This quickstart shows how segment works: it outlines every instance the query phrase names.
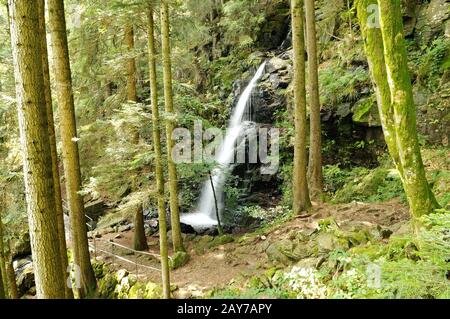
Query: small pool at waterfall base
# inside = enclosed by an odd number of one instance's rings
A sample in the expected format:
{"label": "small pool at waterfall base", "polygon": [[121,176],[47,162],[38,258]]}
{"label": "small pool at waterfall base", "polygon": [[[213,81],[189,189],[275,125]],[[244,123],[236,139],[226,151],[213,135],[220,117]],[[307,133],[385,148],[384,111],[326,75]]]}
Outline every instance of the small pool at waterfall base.
{"label": "small pool at waterfall base", "polygon": [[197,212],[193,212],[195,213],[190,213],[182,214],[180,217],[180,221],[184,224],[190,225],[191,226],[197,231],[206,229],[211,228],[214,226],[217,226],[217,221],[214,219],[205,214]]}

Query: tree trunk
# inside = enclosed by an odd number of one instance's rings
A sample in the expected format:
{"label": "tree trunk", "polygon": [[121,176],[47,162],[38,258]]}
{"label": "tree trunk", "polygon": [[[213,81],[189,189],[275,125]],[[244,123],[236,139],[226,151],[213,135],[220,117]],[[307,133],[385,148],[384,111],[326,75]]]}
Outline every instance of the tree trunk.
{"label": "tree trunk", "polygon": [[[10,248],[8,251],[6,263],[6,271],[9,294],[9,295],[11,299],[17,299],[19,298],[17,285],[15,276],[15,272],[13,266],[13,261],[10,252]],[[7,247],[9,247],[9,239],[7,242]]]}
{"label": "tree trunk", "polygon": [[[438,205],[427,182],[417,137],[415,109],[412,94],[412,89],[407,64],[406,48],[404,44],[403,27],[400,5],[398,1],[380,4],[377,0],[360,0],[357,4],[358,17],[360,21],[361,29],[365,44],[365,48],[377,97],[378,107],[385,138],[390,153],[401,177],[410,208],[412,216],[416,218],[433,211]],[[370,5],[379,5],[381,29],[375,25],[370,25],[368,10]]]}
{"label": "tree trunk", "polygon": [[0,271],[0,300],[3,299],[7,298],[6,297],[3,281],[2,275]]}
{"label": "tree trunk", "polygon": [[127,64],[127,100],[133,102],[137,102],[136,74],[136,62],[134,56],[134,30],[132,24],[128,24],[125,28],[125,42],[127,46],[129,56]]}
{"label": "tree trunk", "polygon": [[173,103],[172,78],[170,50],[169,9],[167,1],[161,1],[161,21],[162,43],[163,70],[164,82],[165,110],[169,117],[166,121],[167,151],[168,157],[169,185],[172,237],[174,251],[184,251],[181,234],[178,197],[177,180],[177,172],[175,164],[172,157],[172,151],[174,146],[174,142],[172,138],[172,133],[174,129],[174,120],[173,118],[175,115]]}
{"label": "tree trunk", "polygon": [[16,1],[10,0],[9,5],[11,24],[11,38],[13,53],[13,59],[16,81],[16,88],[19,124],[23,162],[23,168],[28,218],[37,294],[37,298],[65,298],[65,280],[62,272],[56,214],[53,178],[51,167],[51,154],[44,92],[40,38],[45,35],[39,33],[39,15],[37,5],[34,1]]}
{"label": "tree trunk", "polygon": [[155,164],[157,191],[157,200],[159,221],[160,249],[162,274],[163,292],[165,298],[170,298],[170,277],[168,260],[167,227],[164,192],[164,176],[162,160],[161,138],[158,102],[158,94],[156,68],[156,56],[154,32],[154,27],[153,8],[149,6],[148,13],[148,51],[149,65],[150,85],[151,95],[152,117],[152,127],[153,141],[155,153]]}
{"label": "tree trunk", "polygon": [[[68,264],[67,248],[66,243],[65,232],[64,217],[61,193],[60,180],[56,142],[56,138],[54,124],[53,109],[51,91],[48,56],[46,36],[45,17],[45,0],[37,0],[39,8],[39,23],[40,33],[45,36],[40,37],[41,47],[43,77],[44,79],[43,83],[48,123],[48,127],[52,164],[53,181],[54,185],[56,212],[60,250],[61,256],[61,264],[63,274],[67,274]],[[68,285],[65,285],[67,299],[73,298],[73,293],[71,289]]]}
{"label": "tree trunk", "polygon": [[147,237],[146,239],[145,233],[144,222],[144,218],[143,214],[142,207],[141,205],[137,205],[134,221],[134,227],[135,227],[133,243],[134,245],[134,249],[138,251],[143,251],[148,250]]}
{"label": "tree trunk", "polygon": [[303,0],[291,0],[292,26],[292,35],[294,54],[294,109],[295,134],[294,157],[293,188],[293,210],[295,214],[299,214],[303,211],[308,210],[311,206],[307,181],[307,165],[306,142],[306,99],[305,76],[305,50],[304,31]]}
{"label": "tree trunk", "polygon": [[321,112],[319,92],[318,67],[317,48],[315,17],[315,0],[306,0],[305,4],[306,12],[307,38],[308,65],[309,79],[310,114],[310,142],[309,165],[309,171],[310,189],[313,200],[314,199],[319,201],[323,188],[322,155],[321,128]]}
{"label": "tree trunk", "polygon": [[[8,283],[7,281],[6,258],[4,246],[4,242],[3,225],[1,218],[1,213],[2,207],[0,207],[0,280],[2,280],[2,286],[7,297],[9,294]],[[2,203],[3,207],[4,203]]]}
{"label": "tree trunk", "polygon": [[379,1],[381,33],[384,45],[384,51],[387,74],[391,97],[391,102],[394,113],[394,121],[397,132],[396,137],[399,160],[403,168],[402,179],[412,215],[417,218],[425,214],[429,214],[438,206],[427,180],[419,146],[416,124],[416,109],[414,104],[412,88],[407,61],[407,55],[403,30],[403,21],[400,0],[393,0],[391,1]]}
{"label": "tree trunk", "polygon": [[63,0],[48,0],[49,21],[52,43],[52,50],[54,62],[56,86],[63,154],[63,160],[65,176],[67,197],[70,214],[71,231],[72,239],[71,237],[75,265],[79,267],[80,274],[81,287],[77,287],[79,297],[83,297],[93,292],[96,287],[96,281],[90,260],[88,243],[86,222],[83,199],[79,192],[81,189],[81,176],[79,160],[78,140],[76,126],[76,122],[69,57],[64,10],[64,5]]}
{"label": "tree trunk", "polygon": [[[5,293],[9,296],[10,299],[18,299],[18,292],[17,287],[13,265],[13,263],[10,252],[10,243],[8,239],[5,242],[4,237],[4,227],[3,223],[1,219],[1,213],[0,216],[0,262],[4,268],[4,271],[0,272],[1,276],[3,279],[3,285]],[[4,198],[1,204],[0,210],[6,205]],[[4,248],[7,247],[7,250]]]}

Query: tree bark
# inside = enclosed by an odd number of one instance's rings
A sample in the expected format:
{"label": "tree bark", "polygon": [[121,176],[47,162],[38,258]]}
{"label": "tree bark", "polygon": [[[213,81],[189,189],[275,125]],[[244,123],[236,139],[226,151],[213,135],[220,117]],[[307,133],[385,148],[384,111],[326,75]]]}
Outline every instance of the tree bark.
{"label": "tree bark", "polygon": [[164,176],[162,160],[161,135],[158,102],[158,93],[156,67],[156,55],[154,31],[154,25],[153,8],[150,6],[148,10],[148,51],[149,65],[150,85],[151,95],[152,117],[152,127],[153,141],[155,153],[155,164],[157,191],[157,199],[159,222],[160,248],[162,274],[163,292],[165,298],[170,298],[170,276],[168,258],[167,227],[164,190]]}
{"label": "tree bark", "polygon": [[70,214],[71,232],[72,238],[71,238],[75,264],[80,270],[81,287],[77,287],[79,297],[84,297],[94,292],[96,285],[96,281],[90,260],[88,243],[86,222],[83,199],[79,192],[81,189],[81,177],[76,122],[69,57],[64,10],[64,5],[63,0],[48,0],[49,22],[52,43],[53,63],[55,70],[55,76],[62,145],[64,171],[65,175],[67,197]]}
{"label": "tree bark", "polygon": [[[378,108],[385,138],[389,152],[400,175],[410,207],[412,217],[419,217],[424,214],[432,212],[438,205],[433,195],[426,179],[417,136],[415,113],[411,84],[407,66],[406,50],[404,45],[403,26],[399,1],[384,3],[380,6],[378,0],[359,0],[356,5],[366,52],[377,98]],[[382,26],[369,25],[369,15],[368,10],[370,5],[377,5],[380,10],[379,18]]]}
{"label": "tree bark", "polygon": [[[15,276],[15,272],[13,266],[13,261],[10,252],[10,248],[8,251],[6,263],[6,271],[9,294],[10,299],[18,299],[19,297],[17,285]],[[9,249],[9,239],[7,242],[7,246]]]}
{"label": "tree bark", "polygon": [[308,61],[309,83],[310,111],[310,142],[309,165],[309,174],[311,198],[319,201],[323,188],[322,154],[321,111],[319,92],[318,67],[316,30],[315,17],[315,0],[305,0],[305,6],[306,10],[307,42]]}
{"label": "tree bark", "polygon": [[[4,226],[1,217],[1,213],[0,215],[0,246],[1,244],[0,251],[0,262],[4,268],[4,271],[0,272],[1,276],[3,279],[3,286],[5,291],[10,299],[18,299],[18,291],[14,272],[13,263],[10,252],[10,243],[8,238],[5,242],[4,230]],[[5,204],[4,198],[2,201],[2,208]],[[7,250],[4,248],[7,247]]]}
{"label": "tree bark", "polygon": [[[1,213],[2,207],[0,207],[0,280],[2,281],[2,285],[5,295],[5,296],[9,296],[8,281],[7,282],[6,258],[4,246],[4,242],[3,225],[1,218]],[[3,207],[4,203],[2,203]]]}
{"label": "tree bark", "polygon": [[178,197],[177,180],[177,173],[176,166],[172,157],[172,151],[174,146],[174,142],[172,138],[172,133],[174,129],[174,120],[173,118],[175,115],[173,103],[172,78],[171,61],[170,52],[169,9],[167,1],[161,1],[161,21],[162,43],[163,73],[165,104],[165,110],[169,118],[166,119],[167,155],[168,154],[169,185],[172,237],[174,251],[184,251],[181,234]]}
{"label": "tree bark", "polygon": [[[64,216],[61,193],[60,180],[56,142],[51,91],[51,90],[47,44],[46,37],[45,14],[45,0],[36,0],[39,7],[39,23],[40,33],[44,35],[40,39],[42,60],[43,80],[44,91],[48,123],[48,128],[50,144],[50,148],[52,161],[52,168],[54,188],[55,198],[56,212],[58,231],[59,242],[61,257],[62,274],[67,274],[68,264],[67,248],[65,234]],[[69,299],[73,298],[73,293],[71,289],[68,285],[65,285],[65,290],[66,298]]]}
{"label": "tree bark", "polygon": [[42,63],[40,37],[45,36],[39,32],[39,16],[36,1],[19,1],[9,0],[11,38],[13,53],[13,60],[16,83],[17,104],[23,161],[23,168],[28,218],[37,294],[37,298],[65,298],[65,280],[62,272],[56,214],[53,178],[51,167],[51,156],[43,81]]}
{"label": "tree bark", "polygon": [[292,28],[292,32],[294,56],[294,114],[295,130],[294,161],[293,184],[293,210],[295,214],[299,214],[303,211],[308,210],[311,206],[307,181],[307,163],[306,140],[306,99],[305,76],[305,52],[304,29],[303,0],[291,0]]}
{"label": "tree bark", "polygon": [[399,156],[399,160],[403,169],[402,179],[412,215],[417,218],[423,215],[431,213],[434,209],[439,207],[435,199],[427,180],[419,146],[416,124],[416,109],[414,104],[412,88],[407,62],[407,55],[404,37],[403,21],[400,0],[393,0],[391,1],[379,1],[381,33],[384,45],[384,51],[387,75],[391,98],[391,102],[394,113],[394,121],[397,132],[396,136],[397,148]]}
{"label": "tree bark", "polygon": [[128,24],[125,28],[125,42],[127,46],[128,50],[128,54],[132,55],[128,58],[127,67],[127,100],[136,103],[137,101],[136,73],[136,61],[134,57],[134,29],[132,24]]}
{"label": "tree bark", "polygon": [[3,281],[3,278],[1,272],[0,273],[0,300],[3,299],[7,298],[6,297]]}
{"label": "tree bark", "polygon": [[133,243],[134,245],[134,249],[138,251],[143,251],[148,250],[147,237],[146,239],[145,233],[144,222],[144,218],[141,204],[137,206],[134,221],[134,227],[135,227]]}

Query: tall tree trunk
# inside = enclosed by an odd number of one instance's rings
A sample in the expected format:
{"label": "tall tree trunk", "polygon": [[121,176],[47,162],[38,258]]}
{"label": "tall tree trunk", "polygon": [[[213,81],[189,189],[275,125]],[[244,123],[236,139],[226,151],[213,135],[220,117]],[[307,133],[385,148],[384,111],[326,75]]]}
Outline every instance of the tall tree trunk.
{"label": "tall tree trunk", "polygon": [[132,24],[125,25],[125,42],[127,46],[128,50],[128,54],[132,55],[128,58],[127,67],[127,97],[128,101],[135,102],[136,104],[137,100],[136,75],[136,62],[134,56],[134,29]]}
{"label": "tall tree trunk", "polygon": [[293,210],[295,214],[299,214],[303,211],[308,210],[311,206],[307,181],[307,163],[306,140],[306,99],[305,76],[305,52],[304,29],[303,0],[291,0],[292,28],[292,35],[294,54],[294,114],[295,130],[294,161],[293,184]]}
{"label": "tall tree trunk", "polygon": [[[51,91],[47,44],[46,38],[45,15],[45,0],[37,0],[39,8],[39,21],[40,33],[44,35],[40,38],[41,42],[42,67],[44,80],[43,82],[46,107],[48,122],[48,127],[52,164],[53,181],[54,185],[56,212],[60,250],[61,256],[61,264],[63,274],[67,274],[68,264],[67,248],[66,243],[65,232],[64,217],[61,193],[60,180],[56,142]],[[66,298],[69,299],[73,298],[73,293],[71,289],[68,285],[65,285]]]}
{"label": "tall tree trunk", "polygon": [[[3,286],[5,291],[11,299],[18,299],[18,292],[12,260],[10,251],[10,240],[4,240],[4,226],[0,215],[0,245],[2,245],[0,248],[0,263],[3,263],[4,270],[1,274],[3,279]],[[5,206],[5,201],[3,198],[1,205],[0,210]]]}
{"label": "tall tree trunk", "polygon": [[[0,207],[0,280],[2,280],[2,285],[6,296],[9,296],[9,292],[8,285],[7,276],[6,263],[7,263],[5,251],[4,247],[4,242],[3,225],[1,217],[1,213],[2,207]],[[1,202],[2,206],[5,204]]]}
{"label": "tall tree trunk", "polygon": [[0,273],[0,300],[6,298],[6,295],[3,282],[3,278],[1,272]]}
{"label": "tall tree trunk", "polygon": [[169,9],[167,1],[161,1],[161,21],[162,43],[163,70],[164,80],[165,111],[168,113],[169,117],[166,121],[167,151],[168,157],[169,184],[170,202],[172,237],[174,251],[184,251],[181,234],[178,197],[177,180],[177,172],[175,164],[172,157],[172,151],[174,146],[174,142],[172,138],[172,133],[174,129],[174,120],[173,118],[175,115],[173,103],[172,78],[171,61],[170,52]]}
{"label": "tall tree trunk", "polygon": [[143,212],[141,204],[136,207],[136,209],[134,221],[134,229],[135,227],[134,234],[133,243],[134,249],[140,251],[144,251],[148,249],[147,239],[145,235],[144,220]]}
{"label": "tall tree trunk", "polygon": [[[136,73],[136,62],[134,56],[134,29],[132,24],[128,24],[125,28],[125,42],[128,49],[128,53],[132,56],[128,59],[127,68],[127,100],[130,102],[137,103]],[[144,224],[143,213],[140,205],[135,212],[134,221],[135,219],[134,228],[135,228],[133,241],[135,250],[144,250],[148,249],[147,240],[146,240]],[[135,145],[139,144],[139,133],[140,132],[136,131],[133,136],[133,142]]]}
{"label": "tall tree trunk", "polygon": [[76,122],[69,57],[64,10],[64,5],[63,0],[48,0],[49,22],[52,44],[52,50],[54,62],[56,86],[62,144],[63,160],[67,198],[70,213],[71,237],[75,265],[79,267],[80,274],[81,287],[77,287],[80,298],[88,295],[94,291],[96,287],[96,281],[90,260],[85,213],[83,199],[79,192],[81,189],[81,177]]}
{"label": "tall tree trunk", "polygon": [[396,136],[399,159],[403,169],[402,179],[412,215],[416,218],[429,213],[439,206],[436,201],[427,180],[419,146],[416,124],[416,109],[414,103],[411,81],[408,68],[406,46],[405,46],[403,22],[400,0],[384,1],[379,0],[381,32],[384,46],[384,51],[387,74],[391,97],[391,102],[394,113],[394,121],[397,132]]}
{"label": "tall tree trunk", "polygon": [[[415,109],[412,97],[412,90],[407,65],[407,59],[404,41],[402,19],[399,1],[384,3],[380,6],[377,0],[359,0],[356,5],[366,52],[377,98],[379,112],[385,138],[389,152],[400,174],[413,218],[430,212],[438,206],[426,179],[417,136],[415,113]],[[380,10],[380,16],[375,18],[380,18],[381,26],[377,26],[374,16],[369,16],[368,9],[370,5],[377,5]]]}
{"label": "tall tree trunk", "polygon": [[19,297],[18,291],[13,264],[10,247],[9,244],[9,239],[7,242],[8,251],[6,263],[6,271],[9,294],[10,299],[18,299]]}
{"label": "tall tree trunk", "polygon": [[153,8],[150,6],[148,10],[148,51],[149,65],[150,85],[151,95],[152,117],[152,127],[153,141],[155,153],[155,164],[157,191],[157,199],[159,222],[160,248],[162,274],[163,292],[165,298],[170,298],[170,278],[168,258],[167,227],[164,190],[164,176],[162,160],[161,137],[159,112],[158,103],[158,93],[156,67],[156,56],[154,30],[154,25]]}
{"label": "tall tree trunk", "polygon": [[308,66],[309,78],[310,115],[310,142],[309,165],[309,170],[310,190],[313,199],[318,200],[322,192],[323,188],[322,155],[321,126],[321,112],[319,90],[318,69],[317,46],[315,15],[315,0],[305,0],[306,15],[307,37]]}
{"label": "tall tree trunk", "polygon": [[36,1],[19,1],[9,0],[11,38],[13,53],[13,59],[16,81],[16,88],[19,124],[23,162],[23,167],[26,197],[28,218],[37,294],[37,298],[65,298],[65,280],[62,272],[56,214],[53,178],[51,167],[51,154],[44,92],[40,38],[45,35],[39,33],[39,15]]}

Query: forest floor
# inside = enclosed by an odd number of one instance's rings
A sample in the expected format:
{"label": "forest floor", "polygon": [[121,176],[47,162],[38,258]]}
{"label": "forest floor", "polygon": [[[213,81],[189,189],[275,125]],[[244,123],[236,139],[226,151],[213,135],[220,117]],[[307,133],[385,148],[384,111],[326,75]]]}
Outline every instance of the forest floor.
{"label": "forest floor", "polygon": [[[185,245],[190,257],[189,262],[180,268],[171,271],[171,283],[176,286],[175,296],[179,298],[200,297],[213,289],[221,288],[231,285],[243,285],[252,277],[263,273],[272,267],[280,267],[280,263],[273,260],[271,253],[273,244],[288,240],[299,233],[306,234],[306,240],[302,243],[306,246],[313,244],[317,245],[317,236],[308,236],[317,230],[321,221],[332,218],[336,223],[338,228],[343,231],[362,230],[372,231],[388,230],[386,241],[391,233],[400,233],[405,230],[409,216],[407,207],[395,199],[388,202],[380,203],[365,203],[355,202],[347,204],[332,205],[326,203],[314,206],[308,215],[293,217],[285,221],[263,227],[252,233],[233,235],[234,241],[230,243],[214,245],[211,236],[201,236],[185,235]],[[147,281],[160,282],[160,272],[143,268],[116,258],[99,253],[98,259],[109,263],[114,262],[114,268],[125,268],[131,273],[138,273],[139,280]],[[133,231],[129,230],[119,234],[115,233],[106,234],[96,240],[97,247],[107,251],[111,251],[111,245],[106,242],[110,240],[127,247],[132,247]],[[159,267],[157,259],[146,256],[135,257],[132,252],[115,249],[114,253],[141,264],[154,267]],[[159,254],[158,235],[156,234],[148,238],[149,252]]]}

